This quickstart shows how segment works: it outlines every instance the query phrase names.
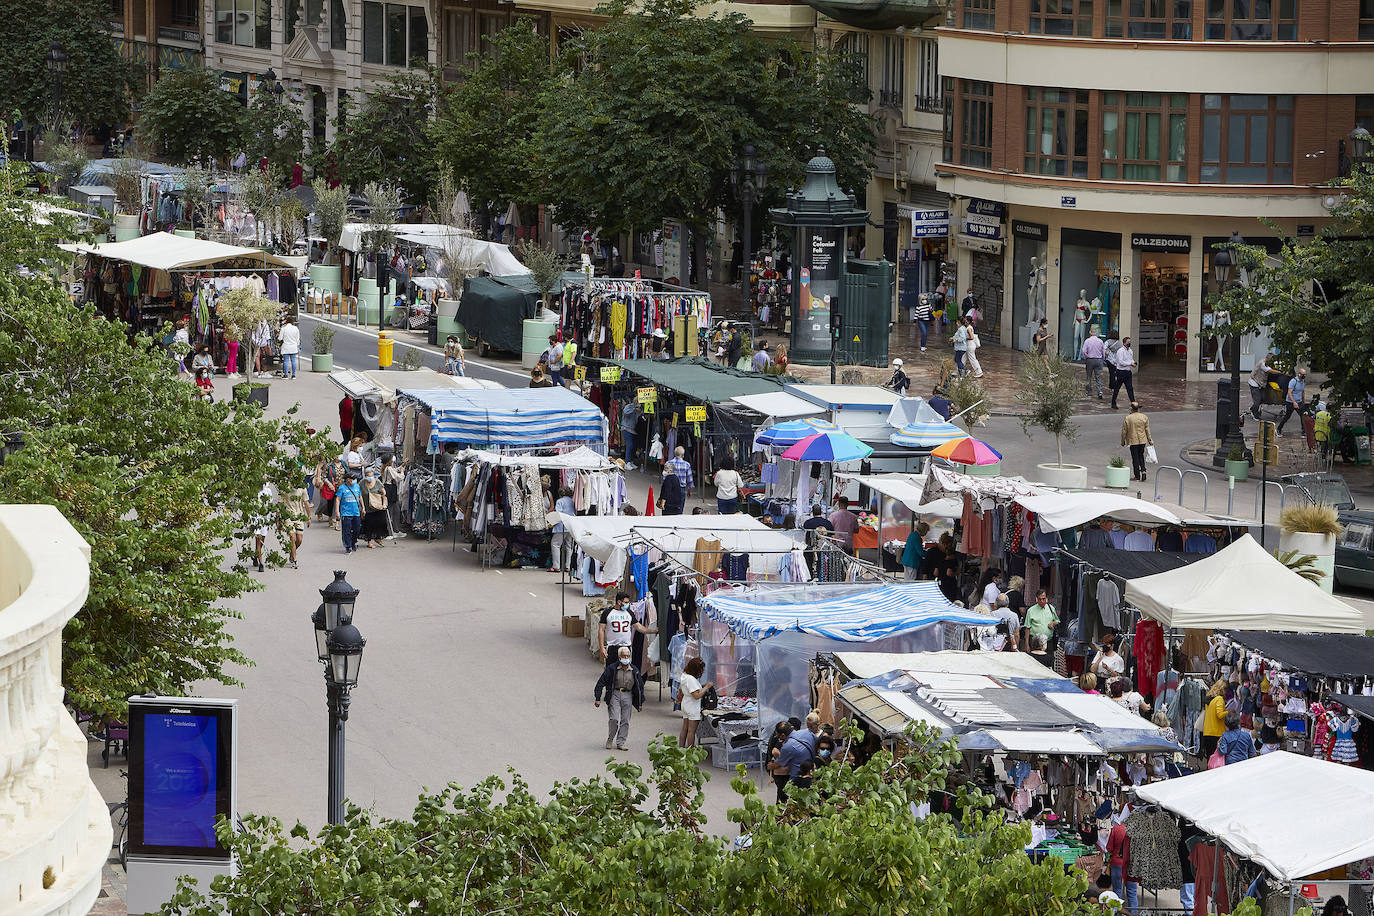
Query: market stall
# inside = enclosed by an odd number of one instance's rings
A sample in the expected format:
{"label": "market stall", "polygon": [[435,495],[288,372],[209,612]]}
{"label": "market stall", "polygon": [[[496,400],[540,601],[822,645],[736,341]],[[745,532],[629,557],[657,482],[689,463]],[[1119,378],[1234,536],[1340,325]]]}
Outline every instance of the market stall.
{"label": "market stall", "polygon": [[[408,478],[416,478],[409,492],[422,494],[422,501],[412,506],[415,529],[431,538],[441,534],[449,522],[452,505],[454,455],[459,447],[484,448],[506,454],[540,453],[555,455],[585,445],[599,453],[605,450],[605,420],[594,406],[566,389],[445,389],[402,389],[397,392],[396,416],[393,436]],[[539,506],[541,520],[545,509]]]}
{"label": "market stall", "polygon": [[[1196,877],[1196,913],[1205,913],[1211,899],[1219,912],[1228,912],[1237,901],[1232,891],[1250,886],[1250,862],[1286,887],[1278,889],[1289,913],[1314,901],[1301,893],[1309,883],[1314,897],[1342,891],[1353,912],[1369,912],[1369,862],[1374,859],[1374,832],[1368,828],[1374,808],[1374,773],[1279,750],[1256,758],[1141,787],[1136,793],[1141,802],[1159,807],[1215,838],[1228,852],[1220,857],[1213,846],[1192,853],[1201,866]],[[1216,858],[1222,858],[1225,867],[1212,867]],[[1331,884],[1317,884],[1316,874]]]}
{"label": "market stall", "polygon": [[895,571],[901,568],[900,559],[906,542],[920,519],[932,526],[925,539],[927,543],[936,541],[942,533],[953,530],[952,521],[961,517],[962,502],[948,497],[926,501],[924,494],[924,476],[903,473],[863,474],[840,472],[837,476],[858,485],[861,505],[860,526],[854,536],[854,549],[856,553],[887,569]]}
{"label": "market stall", "polygon": [[745,492],[760,491],[758,472],[750,457],[755,429],[755,413],[731,401],[736,395],[780,393],[782,385],[775,376],[723,368],[704,358],[610,360],[605,367],[588,375],[601,381],[590,394],[609,416],[613,446],[622,445],[622,412],[632,403],[636,412],[635,440],[638,445],[636,462],[660,461],[672,456],[675,447],[681,447],[697,472],[698,485],[707,480],[728,457],[750,486]]}
{"label": "market stall", "polygon": [[358,414],[372,432],[374,447],[383,451],[394,449],[395,417],[399,386],[420,390],[439,390],[446,389],[465,390],[499,388],[503,386],[493,381],[450,375],[426,368],[405,371],[337,369],[329,373],[328,378],[339,390],[361,404]]}
{"label": "market stall", "polygon": [[756,708],[756,721],[750,721],[758,736],[769,732],[777,721],[793,716],[804,717],[812,707],[810,684],[811,661],[817,654],[842,651],[901,652],[934,651],[962,642],[963,626],[992,626],[997,620],[964,610],[948,602],[933,583],[813,583],[718,591],[699,600],[702,608],[699,653],[707,665],[707,676],[719,684],[721,697],[734,697],[744,710]]}
{"label": "market stall", "polygon": [[[582,356],[599,359],[636,359],[699,356],[705,331],[710,326],[712,305],[709,293],[642,278],[590,277],[567,285],[552,308],[559,313],[558,324],[563,340],[576,342]],[[662,355],[658,357],[656,340],[662,341]]]}
{"label": "market stall", "polygon": [[282,316],[295,313],[297,275],[291,261],[263,250],[158,232],[121,242],[61,245],[63,249],[85,257],[79,269],[85,300],[94,304],[105,317],[125,321],[133,330],[151,332],[167,322],[185,318],[191,346],[210,345],[217,366],[227,365],[227,342],[215,309],[221,295],[233,289],[253,285],[264,297],[282,304]]}
{"label": "market stall", "polygon": [[1187,568],[1127,581],[1124,600],[1167,628],[1193,628],[1283,631],[1298,633],[1365,633],[1364,615],[1348,604],[1314,586],[1273,557],[1247,533],[1224,548]]}
{"label": "market stall", "polygon": [[580,511],[615,513],[627,492],[619,465],[582,444],[569,450],[542,448],[515,453],[466,448],[455,455],[448,489],[465,534],[474,542],[483,567],[553,569],[555,563],[552,553],[554,526],[559,522],[551,511],[562,489],[570,492]]}

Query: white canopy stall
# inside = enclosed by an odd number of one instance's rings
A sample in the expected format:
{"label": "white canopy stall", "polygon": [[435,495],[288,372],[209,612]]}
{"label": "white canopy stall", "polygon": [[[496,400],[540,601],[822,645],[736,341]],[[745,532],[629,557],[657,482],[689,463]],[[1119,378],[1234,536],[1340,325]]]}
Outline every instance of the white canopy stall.
{"label": "white canopy stall", "polygon": [[[444,224],[393,224],[390,228],[395,232],[397,240],[437,250],[442,257],[447,257],[450,248],[457,248],[468,261],[466,268],[480,270],[494,276],[528,275],[532,272],[515,257],[507,245],[474,238],[466,231]],[[340,235],[340,247],[355,254],[363,250],[366,237],[376,227],[363,223],[351,223],[344,226]]]}
{"label": "white canopy stall", "polygon": [[1292,572],[1247,534],[1212,555],[1186,567],[1126,581],[1124,600],[1168,629],[1193,628],[1280,631],[1303,633],[1365,633],[1363,615],[1356,609]]}

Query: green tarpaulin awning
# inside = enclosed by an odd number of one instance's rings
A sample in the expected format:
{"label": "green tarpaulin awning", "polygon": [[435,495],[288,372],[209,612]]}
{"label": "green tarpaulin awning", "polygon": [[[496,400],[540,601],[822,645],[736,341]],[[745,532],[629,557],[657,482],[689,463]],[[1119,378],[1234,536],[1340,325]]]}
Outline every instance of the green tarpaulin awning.
{"label": "green tarpaulin awning", "polygon": [[702,357],[694,357],[662,361],[645,359],[627,360],[610,360],[610,364],[620,366],[624,372],[633,374],[692,399],[707,403],[723,403],[736,396],[782,391],[782,382],[778,377],[752,372],[723,368]]}

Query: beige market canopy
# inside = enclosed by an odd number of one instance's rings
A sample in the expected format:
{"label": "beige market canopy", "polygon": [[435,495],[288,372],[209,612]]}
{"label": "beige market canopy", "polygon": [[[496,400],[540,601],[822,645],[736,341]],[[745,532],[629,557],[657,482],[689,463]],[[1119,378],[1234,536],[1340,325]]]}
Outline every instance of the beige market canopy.
{"label": "beige market canopy", "polygon": [[1165,627],[1278,631],[1301,633],[1365,633],[1363,614],[1287,568],[1247,534],[1217,552],[1188,566],[1126,581],[1124,600]]}
{"label": "beige market canopy", "polygon": [[200,239],[187,238],[164,232],[159,232],[125,241],[90,245],[82,243],[66,244],[59,247],[71,252],[122,261],[152,269],[167,271],[201,269],[216,267],[226,269],[267,269],[292,268],[292,264],[283,258],[259,249],[247,248]]}

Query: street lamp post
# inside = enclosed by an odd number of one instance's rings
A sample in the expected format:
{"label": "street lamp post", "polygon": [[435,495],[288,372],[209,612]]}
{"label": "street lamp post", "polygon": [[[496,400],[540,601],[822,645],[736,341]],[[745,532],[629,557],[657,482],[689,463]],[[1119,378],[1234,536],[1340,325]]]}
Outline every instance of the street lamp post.
{"label": "street lamp post", "polygon": [[741,287],[743,303],[748,310],[751,289],[750,278],[752,263],[752,209],[760,201],[767,182],[767,164],[755,161],[755,147],[751,144],[745,144],[742,159],[737,160],[731,170],[731,184],[742,207],[742,270]]}
{"label": "street lamp post", "polygon": [[[1233,449],[1237,447],[1249,457],[1241,427],[1241,371],[1239,366],[1241,349],[1240,335],[1232,328],[1227,340],[1231,373],[1231,383],[1230,414],[1224,436],[1220,438],[1213,460],[1214,467],[1223,468]],[[1219,294],[1224,294],[1228,288],[1234,274],[1239,273],[1239,281],[1242,286],[1248,285],[1247,271],[1239,266],[1240,252],[1238,248],[1246,243],[1238,232],[1232,232],[1231,239],[1212,254],[1212,267]]]}
{"label": "street lamp post", "polygon": [[335,571],[335,579],[320,592],[323,602],[312,615],[317,647],[317,658],[323,664],[329,717],[328,744],[328,784],[327,817],[330,825],[343,823],[343,801],[345,797],[345,730],[349,710],[351,689],[356,686],[365,640],[351,621],[358,591],[345,581],[345,571]]}

